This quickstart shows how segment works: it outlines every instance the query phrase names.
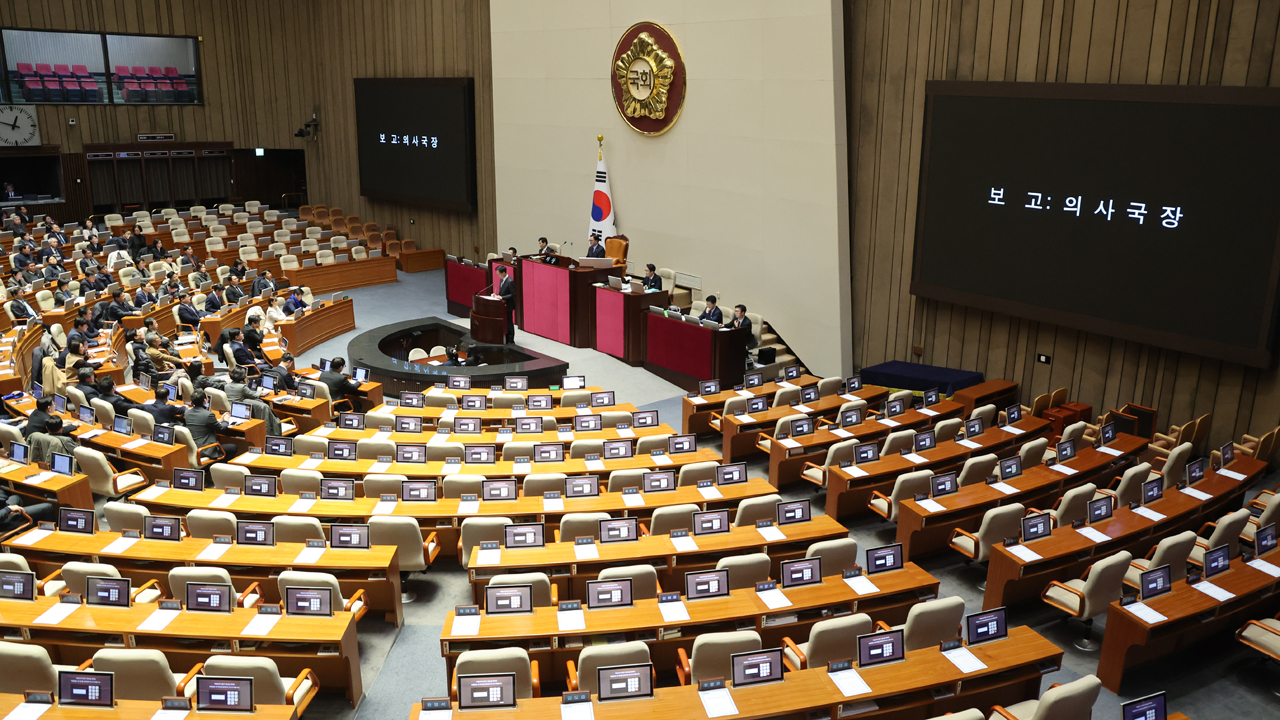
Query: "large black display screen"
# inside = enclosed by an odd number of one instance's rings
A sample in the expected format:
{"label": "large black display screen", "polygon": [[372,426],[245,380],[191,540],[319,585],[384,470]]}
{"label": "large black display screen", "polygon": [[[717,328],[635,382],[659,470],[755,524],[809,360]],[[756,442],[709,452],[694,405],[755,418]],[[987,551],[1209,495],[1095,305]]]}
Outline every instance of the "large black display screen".
{"label": "large black display screen", "polygon": [[476,204],[476,175],[473,80],[469,78],[406,78],[386,79],[358,78],[354,79],[361,193],[369,198],[433,208],[465,212],[473,211]]}
{"label": "large black display screen", "polygon": [[1262,367],[1270,364],[1280,228],[1280,93],[1250,89],[937,82],[928,84],[912,285],[913,294]]}

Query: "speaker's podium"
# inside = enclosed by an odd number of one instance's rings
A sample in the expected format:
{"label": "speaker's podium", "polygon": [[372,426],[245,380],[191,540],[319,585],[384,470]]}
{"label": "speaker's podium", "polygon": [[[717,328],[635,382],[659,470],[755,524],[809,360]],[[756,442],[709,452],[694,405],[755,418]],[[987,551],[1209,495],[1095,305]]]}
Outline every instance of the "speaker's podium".
{"label": "speaker's podium", "polygon": [[595,283],[606,283],[610,275],[621,277],[626,271],[625,263],[609,258],[590,259],[574,258],[558,255],[524,256],[520,266],[520,282],[518,290],[523,311],[522,330],[574,347],[589,348],[594,346],[596,304]]}
{"label": "speaker's podium", "polygon": [[506,303],[501,297],[490,296],[491,286],[473,295],[470,319],[471,337],[476,343],[500,345],[504,344],[507,330],[507,316]]}

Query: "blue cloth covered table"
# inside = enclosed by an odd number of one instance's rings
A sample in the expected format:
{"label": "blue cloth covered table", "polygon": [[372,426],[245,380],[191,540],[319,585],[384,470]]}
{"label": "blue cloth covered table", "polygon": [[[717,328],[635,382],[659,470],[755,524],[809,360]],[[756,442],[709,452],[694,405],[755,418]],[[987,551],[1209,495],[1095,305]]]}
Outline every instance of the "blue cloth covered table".
{"label": "blue cloth covered table", "polygon": [[863,368],[860,374],[863,383],[920,392],[936,388],[945,396],[949,396],[962,389],[976,385],[984,381],[983,373],[927,365],[902,361],[890,361],[880,364]]}

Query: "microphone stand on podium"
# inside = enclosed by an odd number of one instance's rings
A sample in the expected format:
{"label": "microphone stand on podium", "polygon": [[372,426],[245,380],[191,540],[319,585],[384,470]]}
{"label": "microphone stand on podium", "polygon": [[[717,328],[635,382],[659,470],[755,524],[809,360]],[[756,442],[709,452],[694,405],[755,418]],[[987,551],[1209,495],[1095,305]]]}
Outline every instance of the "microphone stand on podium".
{"label": "microphone stand on podium", "polygon": [[504,345],[507,327],[507,312],[506,303],[502,298],[490,296],[494,287],[490,285],[474,294],[470,320],[471,334],[473,341],[484,344]]}

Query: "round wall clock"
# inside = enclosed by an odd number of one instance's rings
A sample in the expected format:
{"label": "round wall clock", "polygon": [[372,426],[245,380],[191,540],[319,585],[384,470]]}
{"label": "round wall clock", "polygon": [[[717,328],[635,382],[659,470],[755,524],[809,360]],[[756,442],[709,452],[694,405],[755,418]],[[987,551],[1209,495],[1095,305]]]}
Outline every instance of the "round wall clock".
{"label": "round wall clock", "polygon": [[0,145],[9,146],[37,146],[41,144],[36,113],[33,109],[16,105],[0,105]]}

